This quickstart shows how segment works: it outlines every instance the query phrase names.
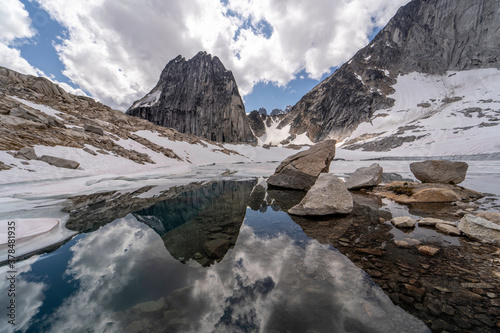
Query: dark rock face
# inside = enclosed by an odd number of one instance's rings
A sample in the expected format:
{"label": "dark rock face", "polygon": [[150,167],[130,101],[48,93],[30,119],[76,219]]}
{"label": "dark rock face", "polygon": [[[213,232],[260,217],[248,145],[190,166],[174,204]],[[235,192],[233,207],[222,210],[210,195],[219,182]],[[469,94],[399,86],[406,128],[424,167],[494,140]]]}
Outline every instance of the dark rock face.
{"label": "dark rock face", "polygon": [[248,114],[249,124],[253,132],[256,137],[260,137],[266,133],[266,126],[264,122],[266,116],[261,116],[259,112],[255,110]]}
{"label": "dark rock face", "polygon": [[463,70],[481,68],[500,68],[500,33],[500,2],[493,0],[484,0],[471,2],[466,0],[415,0],[400,9],[384,29],[380,31],[370,44],[358,52],[353,58],[302,98],[280,124],[281,128],[291,123],[291,134],[301,134],[306,132],[312,141],[319,141],[329,137],[338,139],[345,137],[362,122],[369,120],[375,110],[392,107],[394,101],[386,96],[392,94],[397,75],[416,71],[421,73],[440,74],[450,70]]}
{"label": "dark rock face", "polygon": [[226,69],[219,59],[204,52],[201,52],[187,62],[183,57],[179,56],[168,63],[162,72],[159,81],[152,91],[131,106],[126,114],[143,118],[157,125],[173,128],[184,133],[190,133],[210,140],[222,142],[247,142],[254,143],[256,140],[250,129],[241,97],[232,72]]}

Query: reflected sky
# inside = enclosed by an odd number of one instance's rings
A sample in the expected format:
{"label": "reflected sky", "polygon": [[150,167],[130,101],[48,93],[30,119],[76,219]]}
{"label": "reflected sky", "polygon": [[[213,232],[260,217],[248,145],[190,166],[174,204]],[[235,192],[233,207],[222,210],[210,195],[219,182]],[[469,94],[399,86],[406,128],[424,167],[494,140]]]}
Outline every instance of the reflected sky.
{"label": "reflected sky", "polygon": [[[285,212],[268,209],[253,210],[248,208],[234,246],[229,248],[221,260],[205,267],[193,259],[181,262],[170,254],[161,236],[150,227],[130,214],[89,233],[80,235],[51,254],[33,258],[22,263],[23,271],[18,277],[19,298],[25,301],[19,304],[18,330],[28,332],[147,332],[157,330],[199,332],[251,332],[278,331],[303,332],[310,330],[321,332],[428,332],[427,327],[393,304],[377,285],[348,259],[330,245],[324,245],[306,236],[302,230]],[[5,293],[5,285],[0,283],[1,293]]]}

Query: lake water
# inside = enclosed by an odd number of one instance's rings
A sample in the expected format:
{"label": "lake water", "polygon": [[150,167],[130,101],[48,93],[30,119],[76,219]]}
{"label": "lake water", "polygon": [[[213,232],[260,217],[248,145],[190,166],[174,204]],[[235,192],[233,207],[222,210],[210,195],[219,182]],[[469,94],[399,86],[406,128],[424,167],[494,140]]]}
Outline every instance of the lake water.
{"label": "lake water", "polygon": [[[152,186],[132,193],[123,192],[76,198],[71,208],[68,226],[81,233],[52,252],[32,257],[17,264],[16,299],[16,327],[10,326],[4,318],[0,324],[0,332],[13,332],[14,328],[22,332],[382,332],[429,332],[422,323],[396,306],[369,277],[336,249],[308,237],[299,226],[281,209],[295,202],[301,193],[267,191],[255,178],[237,181],[223,180],[189,185],[163,191]],[[7,282],[1,280],[2,309],[6,307]],[[160,194],[153,199],[147,196],[148,191]],[[2,277],[7,269],[4,265],[1,269]]]}

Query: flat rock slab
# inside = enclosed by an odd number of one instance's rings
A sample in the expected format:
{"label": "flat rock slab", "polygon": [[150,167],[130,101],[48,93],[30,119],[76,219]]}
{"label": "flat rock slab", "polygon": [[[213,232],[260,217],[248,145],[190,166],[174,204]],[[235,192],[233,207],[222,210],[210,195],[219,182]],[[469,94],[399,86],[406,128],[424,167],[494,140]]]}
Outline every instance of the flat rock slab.
{"label": "flat rock slab", "polygon": [[16,240],[19,240],[28,238],[43,234],[48,232],[55,228],[59,224],[59,220],[54,218],[35,218],[33,219],[24,219],[2,220],[0,222],[0,245],[4,245],[8,243],[8,227],[15,227],[15,234]]}
{"label": "flat rock slab", "polygon": [[466,214],[459,222],[458,229],[470,238],[475,239],[481,242],[493,244],[500,244],[500,225],[483,218],[470,214]]}
{"label": "flat rock slab", "polygon": [[441,160],[428,160],[426,161],[410,163],[410,170],[419,181],[430,183],[442,183],[446,184],[450,183],[457,184],[462,182],[465,180],[468,164],[464,162]]}
{"label": "flat rock slab", "polygon": [[391,222],[395,227],[400,228],[411,228],[415,227],[417,221],[412,218],[407,216],[402,216],[400,217],[394,217],[391,221]]}
{"label": "flat rock slab", "polygon": [[439,223],[435,225],[436,230],[440,231],[440,232],[454,236],[458,236],[461,234],[457,227],[454,226],[449,224],[443,223]]}
{"label": "flat rock slab", "polygon": [[280,164],[273,175],[268,178],[267,183],[273,186],[303,190],[309,190],[315,183],[320,173],[328,173],[330,164],[335,155],[335,140],[325,140],[315,145],[306,151],[302,151],[287,158]]}
{"label": "flat rock slab", "polygon": [[84,131],[94,133],[100,135],[104,135],[104,132],[102,128],[98,126],[89,124],[84,124]]}
{"label": "flat rock slab", "polygon": [[70,160],[52,156],[46,155],[42,155],[39,160],[43,161],[49,164],[54,166],[63,168],[74,169],[78,168],[80,164],[78,162]]}
{"label": "flat rock slab", "polygon": [[368,167],[359,168],[347,179],[346,183],[346,187],[351,190],[359,189],[363,188],[372,187],[377,185],[381,183],[382,181],[383,168],[377,163],[374,163]]}
{"label": "flat rock slab", "polygon": [[476,216],[483,218],[492,222],[496,224],[500,225],[500,213],[498,212],[479,212],[475,214],[477,215]]}
{"label": "flat rock slab", "polygon": [[421,218],[423,219],[418,220],[418,225],[421,226],[425,226],[434,227],[438,224],[447,224],[451,225],[456,226],[457,223],[456,222],[441,220],[443,219],[431,218]]}
{"label": "flat rock slab", "polygon": [[300,203],[290,209],[288,212],[293,215],[300,215],[304,216],[317,215],[315,216],[338,214],[348,214],[352,212],[353,208],[353,200],[351,195],[345,186],[344,182],[339,179],[332,174],[322,173],[316,182],[307,193]]}

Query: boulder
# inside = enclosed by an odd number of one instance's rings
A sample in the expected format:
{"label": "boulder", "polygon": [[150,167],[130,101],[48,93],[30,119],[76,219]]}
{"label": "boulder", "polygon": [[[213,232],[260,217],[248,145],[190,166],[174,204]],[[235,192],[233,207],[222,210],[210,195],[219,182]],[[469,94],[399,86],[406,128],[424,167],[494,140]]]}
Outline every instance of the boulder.
{"label": "boulder", "polygon": [[423,182],[434,183],[442,183],[447,184],[451,183],[456,184],[463,182],[465,180],[468,164],[464,162],[441,160],[428,160],[426,161],[410,163],[410,169],[411,171],[417,179]]}
{"label": "boulder", "polygon": [[500,225],[497,224],[481,217],[475,216],[471,214],[466,214],[460,221],[458,228],[459,230],[469,237],[485,243],[500,244]]}
{"label": "boulder", "polygon": [[327,173],[331,162],[335,155],[335,140],[326,140],[315,145],[306,151],[302,151],[287,158],[280,164],[273,175],[267,179],[268,184],[279,187],[304,190],[309,190],[315,183],[320,173]]}
{"label": "boulder", "polygon": [[16,153],[15,157],[20,158],[24,158],[28,160],[34,160],[38,159],[38,156],[37,156],[33,147],[23,147]]}
{"label": "boulder", "polygon": [[165,307],[166,303],[164,297],[163,297],[156,301],[149,301],[140,303],[133,306],[133,309],[139,311],[143,313],[147,313],[156,312],[161,310]]}
{"label": "boulder", "polygon": [[291,208],[288,212],[293,215],[315,215],[348,214],[352,212],[353,208],[353,200],[351,195],[342,181],[333,175],[326,173],[322,173],[316,182],[307,193],[299,204]]}
{"label": "boulder", "polygon": [[78,168],[80,164],[78,162],[70,160],[52,156],[47,155],[43,155],[40,159],[42,161],[54,166],[63,168],[74,169]]}
{"label": "boulder", "polygon": [[383,168],[377,163],[372,163],[369,167],[365,167],[359,168],[347,179],[346,183],[346,187],[350,190],[358,189],[375,186],[381,183],[382,181]]}
{"label": "boulder", "polygon": [[412,196],[415,202],[426,202],[430,203],[447,202],[452,202],[457,201],[461,199],[459,195],[452,190],[443,188],[425,188],[418,191]]}
{"label": "boulder", "polygon": [[88,124],[84,124],[84,131],[94,133],[99,135],[103,135],[104,133],[103,129],[101,127],[94,125]]}
{"label": "boulder", "polygon": [[411,228],[415,227],[416,223],[416,222],[413,218],[406,216],[402,216],[400,217],[396,217],[392,218],[391,222],[395,227],[400,228]]}

